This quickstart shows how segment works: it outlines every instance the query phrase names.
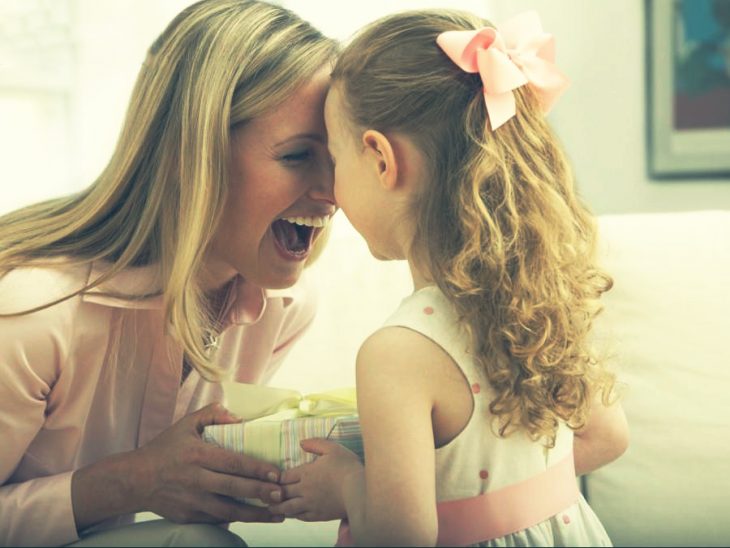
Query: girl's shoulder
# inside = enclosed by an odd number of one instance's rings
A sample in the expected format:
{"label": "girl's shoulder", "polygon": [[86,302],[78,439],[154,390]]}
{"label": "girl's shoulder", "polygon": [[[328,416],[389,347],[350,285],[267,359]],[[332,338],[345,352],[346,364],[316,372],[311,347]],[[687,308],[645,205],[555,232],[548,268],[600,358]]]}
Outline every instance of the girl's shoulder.
{"label": "girl's shoulder", "polygon": [[398,307],[386,321],[384,325],[394,325],[399,323],[415,323],[435,327],[445,327],[461,323],[455,307],[438,287],[434,285],[429,285],[414,292],[403,299]]}
{"label": "girl's shoulder", "polygon": [[453,371],[454,365],[463,361],[469,350],[469,339],[458,319],[456,311],[448,300],[436,286],[427,286],[406,297],[380,328],[368,337],[362,345],[358,353],[357,364],[359,374],[367,368],[368,374],[377,373],[380,368],[383,374],[390,376],[396,375],[405,379],[412,375],[420,376],[432,374],[436,376]]}
{"label": "girl's shoulder", "polygon": [[362,344],[358,353],[358,361],[364,359],[370,362],[385,362],[401,361],[408,363],[415,361],[414,358],[434,352],[439,346],[432,340],[421,333],[406,326],[400,325],[386,325],[373,332]]}
{"label": "girl's shoulder", "polygon": [[[404,298],[392,316],[401,315],[405,313],[422,313],[428,316],[433,314],[438,308],[442,314],[445,313],[451,315],[455,314],[455,309],[443,292],[435,285],[428,285],[415,291]],[[431,310],[427,310],[430,306]]]}
{"label": "girl's shoulder", "polygon": [[467,352],[468,338],[455,321],[456,315],[444,297],[429,289],[408,297],[386,324],[368,338],[361,347],[356,361],[358,401],[367,400],[371,406],[376,402],[380,413],[387,402],[392,402],[392,412],[396,412],[401,404],[415,414],[420,410],[425,412],[436,443],[441,446],[453,439],[469,423],[474,405],[471,384],[474,377]]}
{"label": "girl's shoulder", "polygon": [[456,309],[453,305],[437,286],[426,286],[405,298],[391,316],[384,322],[383,327],[402,327],[417,332],[450,355],[455,361],[460,362],[468,357],[471,347],[471,341],[464,324],[460,319]]}
{"label": "girl's shoulder", "polygon": [[425,401],[434,402],[445,380],[453,375],[454,366],[452,358],[442,347],[431,339],[416,331],[402,326],[386,326],[371,334],[363,343],[358,352],[356,362],[356,371],[358,399],[365,396],[371,401],[389,400],[388,394],[401,392],[406,386],[411,400],[417,395]]}

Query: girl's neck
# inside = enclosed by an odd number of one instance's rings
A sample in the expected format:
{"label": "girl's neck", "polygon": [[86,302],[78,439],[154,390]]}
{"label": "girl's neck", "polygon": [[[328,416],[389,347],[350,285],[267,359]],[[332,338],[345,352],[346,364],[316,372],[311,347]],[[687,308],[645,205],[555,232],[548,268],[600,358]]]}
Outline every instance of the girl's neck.
{"label": "girl's neck", "polygon": [[409,258],[408,262],[414,286],[414,291],[417,291],[425,287],[436,284],[427,270],[418,266],[413,258]]}

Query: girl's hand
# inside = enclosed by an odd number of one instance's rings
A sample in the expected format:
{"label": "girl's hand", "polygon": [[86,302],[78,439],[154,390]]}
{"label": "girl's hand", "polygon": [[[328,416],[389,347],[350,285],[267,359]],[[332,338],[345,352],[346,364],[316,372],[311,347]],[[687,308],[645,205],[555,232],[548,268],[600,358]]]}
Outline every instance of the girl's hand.
{"label": "girl's hand", "polygon": [[136,461],[136,490],[143,508],[178,523],[217,523],[238,521],[255,522],[281,521],[281,517],[272,515],[266,508],[250,506],[234,499],[238,498],[257,498],[267,503],[282,501],[281,487],[277,485],[279,470],[273,465],[217,447],[202,440],[203,428],[208,425],[241,422],[218,404],[212,404],[183,418],[133,454]]}
{"label": "girl's hand", "polygon": [[323,521],[347,518],[343,493],[343,485],[352,474],[363,474],[363,465],[354,453],[337,443],[323,439],[308,439],[301,442],[302,450],[318,455],[315,461],[283,472],[281,480],[286,500],[282,503],[269,506],[269,510],[273,513],[295,518],[305,521]]}

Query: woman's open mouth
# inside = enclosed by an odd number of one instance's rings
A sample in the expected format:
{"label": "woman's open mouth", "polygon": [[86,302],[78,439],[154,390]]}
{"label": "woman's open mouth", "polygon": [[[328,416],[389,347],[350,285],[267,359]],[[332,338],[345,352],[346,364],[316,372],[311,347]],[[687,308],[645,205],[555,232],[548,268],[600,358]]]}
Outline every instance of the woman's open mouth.
{"label": "woman's open mouth", "polygon": [[329,222],[329,216],[324,217],[289,217],[277,220],[271,226],[272,231],[276,247],[279,252],[285,259],[293,261],[300,261],[306,259],[310,252],[316,237]]}

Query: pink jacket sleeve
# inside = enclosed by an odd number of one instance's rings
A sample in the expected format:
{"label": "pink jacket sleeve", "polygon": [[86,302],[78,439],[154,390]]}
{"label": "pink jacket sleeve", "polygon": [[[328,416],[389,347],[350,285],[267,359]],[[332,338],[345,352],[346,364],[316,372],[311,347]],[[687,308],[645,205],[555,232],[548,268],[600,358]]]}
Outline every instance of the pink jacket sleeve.
{"label": "pink jacket sleeve", "polygon": [[[45,424],[48,396],[60,372],[68,350],[75,304],[73,300],[32,314],[13,317],[0,317],[0,440],[0,546],[41,545],[62,545],[78,540],[71,500],[71,471],[48,471],[48,475],[26,480],[15,476],[22,458],[33,459],[28,449],[36,435]],[[13,284],[0,283],[0,311],[6,312],[8,304],[15,310],[27,303],[14,290]],[[37,288],[36,296],[43,288]]]}

